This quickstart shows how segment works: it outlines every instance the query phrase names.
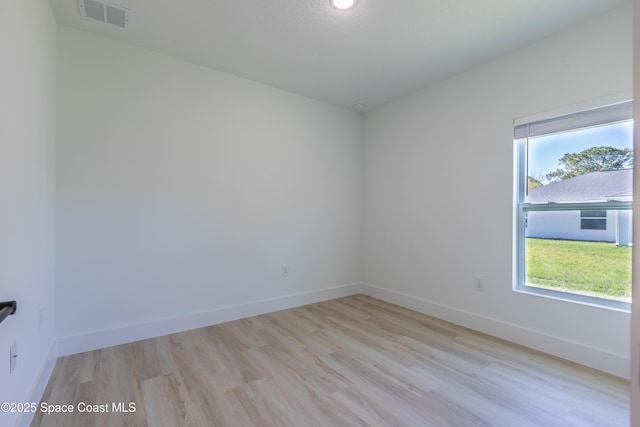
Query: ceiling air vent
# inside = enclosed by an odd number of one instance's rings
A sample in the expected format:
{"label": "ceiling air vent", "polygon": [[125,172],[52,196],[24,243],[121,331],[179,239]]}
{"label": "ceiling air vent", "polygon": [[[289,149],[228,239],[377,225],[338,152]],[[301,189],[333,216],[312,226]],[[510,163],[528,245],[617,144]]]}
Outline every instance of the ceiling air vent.
{"label": "ceiling air vent", "polygon": [[106,23],[120,27],[125,28],[128,21],[127,13],[128,13],[127,9],[114,6],[95,0],[78,0],[80,12],[81,16],[94,19]]}

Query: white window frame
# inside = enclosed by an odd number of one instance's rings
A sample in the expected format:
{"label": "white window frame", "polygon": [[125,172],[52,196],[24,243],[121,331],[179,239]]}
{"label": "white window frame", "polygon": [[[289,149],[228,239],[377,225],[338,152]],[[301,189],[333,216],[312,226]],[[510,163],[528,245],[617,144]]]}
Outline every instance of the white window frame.
{"label": "white window frame", "polygon": [[[632,202],[614,201],[586,203],[528,203],[524,201],[527,189],[527,147],[530,127],[537,126],[540,133],[531,136],[536,136],[571,130],[571,127],[562,128],[563,120],[570,117],[578,123],[582,120],[590,120],[590,117],[582,117],[583,113],[596,110],[601,111],[610,106],[615,111],[616,106],[629,105],[629,116],[623,119],[616,118],[615,113],[608,117],[603,114],[603,121],[598,124],[612,124],[633,118],[631,108],[631,93],[625,93],[602,99],[537,115],[514,120],[514,227],[513,240],[514,244],[513,291],[535,295],[622,311],[630,312],[631,304],[626,302],[531,286],[526,284],[526,256],[525,252],[526,238],[526,217],[528,212],[540,211],[599,210],[632,210]],[[578,124],[573,129],[583,128],[587,126]]]}

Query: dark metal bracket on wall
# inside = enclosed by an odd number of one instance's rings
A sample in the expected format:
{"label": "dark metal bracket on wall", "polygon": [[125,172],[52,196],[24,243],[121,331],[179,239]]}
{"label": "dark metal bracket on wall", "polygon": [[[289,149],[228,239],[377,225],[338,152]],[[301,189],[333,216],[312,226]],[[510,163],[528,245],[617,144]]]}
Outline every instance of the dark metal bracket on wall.
{"label": "dark metal bracket on wall", "polygon": [[0,302],[0,324],[7,316],[15,314],[15,313],[17,309],[17,302],[15,301],[9,301],[5,302]]}

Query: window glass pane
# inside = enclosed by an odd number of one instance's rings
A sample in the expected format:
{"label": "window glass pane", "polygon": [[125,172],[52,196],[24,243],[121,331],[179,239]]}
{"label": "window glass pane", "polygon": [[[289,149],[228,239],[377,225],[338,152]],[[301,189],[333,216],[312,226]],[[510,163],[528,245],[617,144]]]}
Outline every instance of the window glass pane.
{"label": "window glass pane", "polygon": [[[630,302],[631,292],[631,269],[632,241],[631,210],[606,210],[607,218],[587,219],[581,218],[582,212],[577,210],[569,211],[532,211],[527,213],[525,238],[526,285],[584,295]],[[585,221],[593,221],[592,226],[587,228],[581,227]],[[597,227],[598,220],[606,223],[606,229]]]}
{"label": "window glass pane", "polygon": [[603,202],[611,200],[628,201],[632,199],[632,120],[613,124],[537,137],[529,139],[527,145],[527,193],[523,201],[536,203],[559,202]]}
{"label": "window glass pane", "polygon": [[582,219],[581,222],[581,229],[584,230],[605,230],[607,229],[606,220],[604,219]]}

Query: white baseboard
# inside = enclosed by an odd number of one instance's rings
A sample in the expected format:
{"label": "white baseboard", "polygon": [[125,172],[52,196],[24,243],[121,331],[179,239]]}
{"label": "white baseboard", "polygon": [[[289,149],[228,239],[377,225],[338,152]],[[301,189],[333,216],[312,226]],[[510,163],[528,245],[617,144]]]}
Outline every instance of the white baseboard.
{"label": "white baseboard", "polygon": [[[57,353],[56,342],[53,341],[41,366],[37,377],[32,385],[24,402],[40,402],[55,366],[57,358]],[[36,413],[30,412],[22,412],[15,423],[15,427],[29,427],[31,424]]]}
{"label": "white baseboard", "polygon": [[630,378],[630,356],[612,353],[537,331],[499,320],[465,311],[416,297],[377,287],[370,284],[363,284],[361,288],[363,294],[462,326],[525,346],[568,360],[628,379]]}
{"label": "white baseboard", "polygon": [[208,326],[262,314],[286,309],[356,294],[362,293],[362,284],[356,283],[337,287],[272,298],[219,308],[210,311],[140,323],[112,329],[95,331],[90,333],[58,338],[57,342],[58,356],[64,356],[165,335]]}

